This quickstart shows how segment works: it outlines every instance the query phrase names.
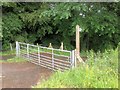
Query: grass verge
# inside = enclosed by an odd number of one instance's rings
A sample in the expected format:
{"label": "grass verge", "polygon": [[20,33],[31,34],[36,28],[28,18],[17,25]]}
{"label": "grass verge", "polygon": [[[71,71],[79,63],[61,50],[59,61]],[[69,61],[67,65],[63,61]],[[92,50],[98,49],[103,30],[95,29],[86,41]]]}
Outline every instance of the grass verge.
{"label": "grass verge", "polygon": [[0,60],[0,63],[11,63],[22,62],[26,62],[28,61],[24,58],[20,57],[15,57],[10,59],[4,60]]}
{"label": "grass verge", "polygon": [[10,51],[4,51],[2,52],[1,50],[0,55],[2,56],[15,54],[16,51],[14,50]]}

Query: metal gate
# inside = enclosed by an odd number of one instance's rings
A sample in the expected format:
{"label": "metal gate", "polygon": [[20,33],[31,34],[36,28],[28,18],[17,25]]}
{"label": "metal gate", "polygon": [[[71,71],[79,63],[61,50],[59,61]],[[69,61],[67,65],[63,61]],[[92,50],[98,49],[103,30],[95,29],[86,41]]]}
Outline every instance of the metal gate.
{"label": "metal gate", "polygon": [[62,71],[70,69],[75,67],[76,61],[75,56],[75,52],[73,49],[72,51],[64,50],[57,49],[45,47],[36,45],[29,44],[20,42],[16,42],[16,55],[22,57],[26,58],[26,60],[30,62],[41,66],[46,68],[51,69],[55,71],[58,70]]}

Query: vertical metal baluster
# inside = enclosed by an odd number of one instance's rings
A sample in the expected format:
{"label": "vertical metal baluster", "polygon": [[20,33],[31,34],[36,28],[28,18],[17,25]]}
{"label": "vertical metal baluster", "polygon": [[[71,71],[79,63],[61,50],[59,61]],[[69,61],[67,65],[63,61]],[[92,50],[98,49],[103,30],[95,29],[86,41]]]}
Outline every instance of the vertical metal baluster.
{"label": "vertical metal baluster", "polygon": [[38,45],[38,62],[40,66],[40,47]]}
{"label": "vertical metal baluster", "polygon": [[52,47],[52,65],[54,71],[54,52]]}
{"label": "vertical metal baluster", "polygon": [[29,60],[29,44],[27,44],[27,57]]}
{"label": "vertical metal baluster", "polygon": [[75,66],[75,52],[76,51],[72,50],[71,57],[71,64],[72,66],[70,67],[74,68]]}

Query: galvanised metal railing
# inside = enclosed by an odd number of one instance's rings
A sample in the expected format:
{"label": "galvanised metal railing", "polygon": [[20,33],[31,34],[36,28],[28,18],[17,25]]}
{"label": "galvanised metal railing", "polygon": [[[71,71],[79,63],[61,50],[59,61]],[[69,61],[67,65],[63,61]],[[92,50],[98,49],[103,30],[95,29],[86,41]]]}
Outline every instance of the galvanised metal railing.
{"label": "galvanised metal railing", "polygon": [[55,71],[58,70],[62,71],[70,69],[75,67],[76,65],[75,51],[73,49],[72,51],[64,50],[57,49],[45,47],[36,45],[29,44],[16,41],[16,56],[18,56],[22,57],[27,58],[28,61],[37,65],[40,65],[41,66]]}

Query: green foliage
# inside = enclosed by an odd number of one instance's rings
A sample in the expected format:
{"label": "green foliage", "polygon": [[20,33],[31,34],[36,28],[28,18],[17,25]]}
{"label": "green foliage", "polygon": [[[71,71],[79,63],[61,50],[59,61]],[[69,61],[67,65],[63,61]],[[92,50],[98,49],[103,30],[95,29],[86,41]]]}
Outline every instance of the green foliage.
{"label": "green foliage", "polygon": [[3,40],[2,38],[3,42],[3,49],[8,49],[9,47],[9,43],[10,43],[16,40],[17,34],[18,36],[21,32],[22,27],[22,23],[18,16],[17,15],[12,13],[8,13],[8,14],[3,15],[2,19],[3,18],[2,28],[3,26],[3,32],[2,30],[3,34]]}
{"label": "green foliage", "polygon": [[16,3],[11,2],[7,3],[9,2],[2,2],[0,5],[4,6],[5,7],[16,7]]}
{"label": "green foliage", "polygon": [[88,59],[86,63],[86,65],[81,65],[78,67],[68,71],[62,72],[59,71],[57,72],[46,81],[47,80],[43,80],[43,83],[36,86],[33,88],[118,88],[118,83],[115,82],[118,82],[118,49],[114,50],[111,50],[107,51],[104,53],[100,53],[100,52],[96,54],[92,51],[88,52]]}
{"label": "green foliage", "polygon": [[88,50],[92,49],[95,51],[99,51],[99,50],[103,51],[106,49],[114,48],[115,49],[120,41],[119,22],[118,24],[119,17],[119,13],[120,3],[91,3],[46,3],[40,2],[41,3],[31,2],[33,3],[18,2],[10,3],[6,2],[8,3],[3,3],[3,32],[3,46],[5,49],[9,47],[8,43],[11,42],[15,42],[16,40],[24,42],[37,43],[42,44],[46,46],[51,42],[56,47],[60,46],[60,42],[64,42],[64,48],[67,49],[72,50],[70,49],[75,49],[75,27],[78,23],[82,29],[81,36],[81,49],[84,50]]}
{"label": "green foliage", "polygon": [[2,30],[1,19],[0,22],[0,40],[1,42],[3,35],[2,34]]}
{"label": "green foliage", "polygon": [[[52,22],[54,26],[54,27],[58,28],[56,29],[56,33],[60,33],[62,37],[62,41],[65,43],[65,47],[70,48],[72,49],[71,45],[70,47],[71,41],[70,37],[75,35],[75,27],[78,23],[80,26],[83,30],[83,32],[81,32],[81,37],[82,49],[86,48],[89,49],[94,49],[95,51],[99,50],[103,50],[109,48],[107,49],[114,48],[115,48],[120,40],[119,32],[118,23],[118,14],[113,11],[108,11],[111,7],[112,9],[112,5],[119,5],[113,2],[111,6],[109,6],[110,4],[108,3],[103,5],[99,3],[59,3],[55,4],[52,5],[54,5],[54,9],[52,6],[51,10],[47,10],[43,12],[42,11],[41,17],[48,17],[53,19]],[[74,38],[73,41],[75,42]],[[99,43],[98,41],[99,39]],[[113,40],[114,39],[116,40]]]}

